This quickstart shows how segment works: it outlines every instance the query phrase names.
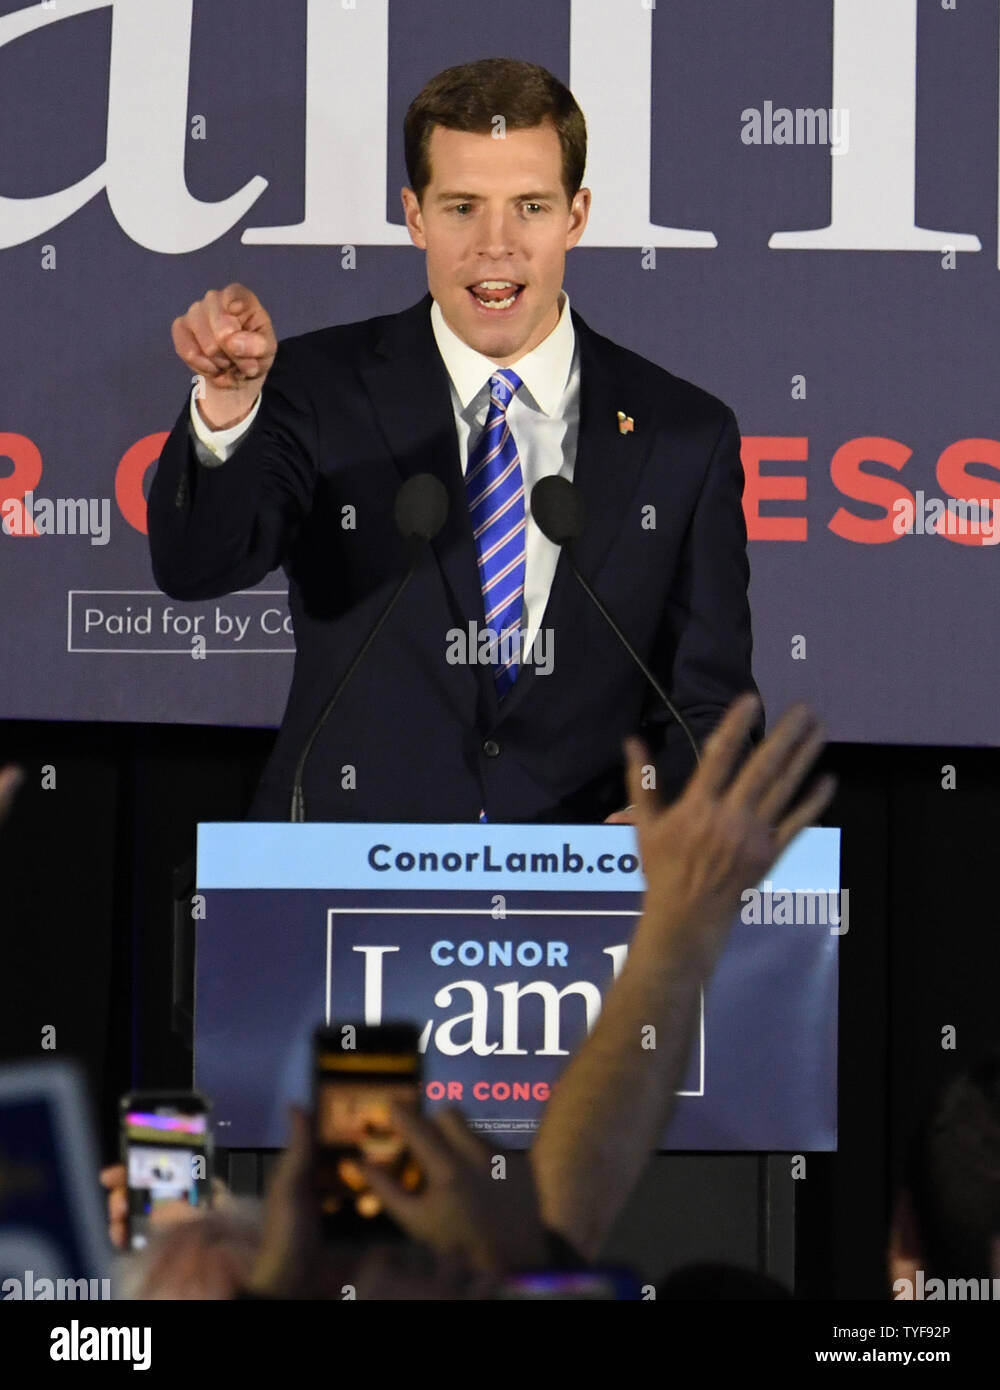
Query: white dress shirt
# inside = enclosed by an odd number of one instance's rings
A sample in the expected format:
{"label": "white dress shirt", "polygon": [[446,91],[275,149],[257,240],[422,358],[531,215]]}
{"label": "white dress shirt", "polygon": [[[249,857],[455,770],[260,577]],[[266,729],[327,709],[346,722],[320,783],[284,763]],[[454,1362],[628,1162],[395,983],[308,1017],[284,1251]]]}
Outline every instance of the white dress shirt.
{"label": "white dress shirt", "polygon": [[[508,406],[507,417],[522,467],[526,521],[525,589],[521,623],[526,657],[540,627],[559,556],[559,547],[546,539],[531,516],[530,497],[533,486],[541,477],[558,474],[573,481],[579,423],[580,366],[568,295],[560,291],[560,318],[549,336],[511,366],[523,384]],[[466,471],[469,454],[483,430],[490,405],[490,378],[497,368],[494,362],[465,343],[448,325],[436,300],[431,307],[431,326],[449,378],[462,470]],[[196,408],[197,387],[193,388],[190,407],[194,433],[214,459],[199,449],[199,458],[210,467],[222,462],[256,417],[260,397],[246,419],[227,429],[212,431]]]}

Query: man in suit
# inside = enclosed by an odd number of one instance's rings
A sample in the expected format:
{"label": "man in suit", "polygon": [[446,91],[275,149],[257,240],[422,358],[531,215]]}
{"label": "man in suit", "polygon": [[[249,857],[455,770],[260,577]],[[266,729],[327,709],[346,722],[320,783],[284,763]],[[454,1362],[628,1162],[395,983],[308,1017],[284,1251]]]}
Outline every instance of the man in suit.
{"label": "man in suit", "polygon": [[[573,97],[551,74],[532,64],[497,58],[448,70],[425,86],[406,114],[407,187],[401,192],[410,237],[425,252],[429,294],[400,313],[276,341],[270,317],[251,290],[238,284],[208,294],[172,325],[176,352],[202,379],[162,450],[149,501],[149,535],[155,580],[178,600],[212,598],[256,584],[280,564],[287,574],[297,653],[283,725],[250,812],[252,819],[288,819],[295,764],[322,709],[408,566],[408,550],[393,524],[393,502],[403,480],[425,471],[440,478],[450,499],[446,522],[314,744],[302,781],[309,820],[536,821],[626,819],[621,739],[641,728],[653,752],[656,787],[668,798],[680,789],[694,765],[689,743],[531,516],[528,498],[540,477],[571,479],[585,506],[575,559],[701,742],[737,694],[754,689],[738,425],[724,403],[591,330],[562,290],[565,256],[585,231],[591,192],[583,187],[586,125]],[[481,645],[483,631],[515,641]]]}

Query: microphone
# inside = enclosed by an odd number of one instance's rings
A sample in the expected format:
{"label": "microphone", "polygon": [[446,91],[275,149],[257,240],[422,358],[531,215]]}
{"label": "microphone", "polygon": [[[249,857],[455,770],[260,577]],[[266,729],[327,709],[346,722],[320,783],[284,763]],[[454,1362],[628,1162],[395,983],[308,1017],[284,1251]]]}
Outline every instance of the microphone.
{"label": "microphone", "polygon": [[407,539],[414,538],[430,541],[439,533],[447,518],[449,507],[448,491],[438,477],[429,473],[420,473],[413,476],[404,482],[397,493],[394,506],[394,516],[398,530]]}
{"label": "microphone", "polygon": [[433,473],[416,474],[404,482],[397,493],[394,505],[394,519],[398,530],[409,543],[411,558],[407,569],[371,630],[316,720],[304,745],[295,769],[289,817],[291,822],[305,822],[305,804],[302,784],[305,768],[313,746],[349,681],[360,664],[412,577],[423,553],[423,542],[430,542],[443,527],[449,510],[448,490]]}
{"label": "microphone", "polygon": [[700,764],[699,749],[688,724],[669,698],[658,680],[636,651],[603,603],[578,568],[573,553],[573,544],[582,534],[584,523],[584,503],[579,490],[567,479],[557,476],[546,476],[536,483],[531,493],[530,506],[533,518],[546,538],[562,548],[572,572],[605,621],[668,711],[683,730],[691,746],[696,765]]}

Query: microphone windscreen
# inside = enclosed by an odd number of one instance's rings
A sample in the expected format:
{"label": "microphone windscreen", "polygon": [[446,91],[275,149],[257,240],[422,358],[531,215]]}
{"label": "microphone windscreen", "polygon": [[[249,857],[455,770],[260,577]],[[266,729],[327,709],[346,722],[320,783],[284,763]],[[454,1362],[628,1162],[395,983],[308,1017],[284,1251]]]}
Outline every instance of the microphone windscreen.
{"label": "microphone windscreen", "polygon": [[404,482],[397,493],[394,510],[395,520],[400,533],[407,538],[415,536],[428,541],[433,539],[442,528],[448,515],[449,501],[447,490],[439,478],[430,473],[421,473],[413,476]]}
{"label": "microphone windscreen", "polygon": [[547,476],[537,482],[532,490],[530,506],[533,518],[547,539],[560,546],[577,539],[582,532],[584,517],[583,500],[581,495],[571,482],[559,476]]}

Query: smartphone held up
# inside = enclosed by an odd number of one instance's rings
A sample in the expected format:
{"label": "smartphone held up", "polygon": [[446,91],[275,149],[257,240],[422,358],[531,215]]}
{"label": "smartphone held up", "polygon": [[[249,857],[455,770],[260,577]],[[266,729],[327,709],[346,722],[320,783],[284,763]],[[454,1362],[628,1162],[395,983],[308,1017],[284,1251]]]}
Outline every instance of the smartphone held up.
{"label": "smartphone held up", "polygon": [[122,1159],[127,1173],[129,1244],[134,1251],[148,1244],[152,1214],[167,1203],[183,1202],[196,1209],[211,1206],[212,1186],[212,1144],[208,1121],[209,1106],[203,1097],[193,1092],[134,1092],[123,1097],[120,1103],[120,1130]]}
{"label": "smartphone held up", "polygon": [[422,1173],[392,1120],[393,1104],[418,1111],[421,1080],[418,1027],[408,1023],[391,1023],[378,1026],[345,1023],[317,1029],[314,1035],[314,1073],[315,1181],[323,1227],[328,1238],[343,1240],[399,1237],[400,1231],[364,1178],[362,1163],[377,1165],[409,1192],[420,1190]]}

